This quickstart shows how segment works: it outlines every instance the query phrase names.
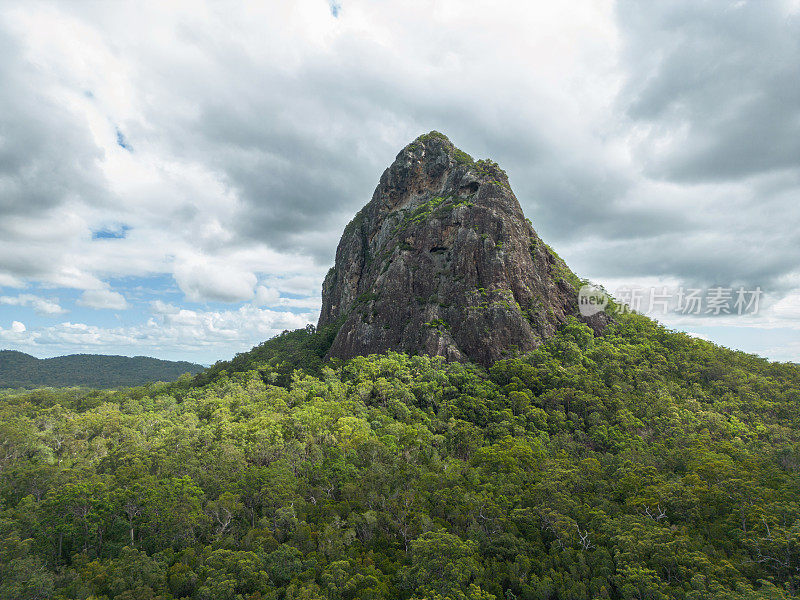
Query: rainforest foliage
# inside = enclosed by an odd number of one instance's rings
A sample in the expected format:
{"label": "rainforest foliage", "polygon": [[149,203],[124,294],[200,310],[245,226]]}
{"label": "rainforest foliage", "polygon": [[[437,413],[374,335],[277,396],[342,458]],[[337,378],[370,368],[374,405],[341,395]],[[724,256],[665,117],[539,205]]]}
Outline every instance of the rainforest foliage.
{"label": "rainforest foliage", "polygon": [[[324,366],[319,351],[325,344],[312,329],[289,334],[196,378],[117,391],[48,390],[0,395],[0,598],[155,599],[346,599],[413,598],[476,600],[551,599],[741,599],[793,597],[800,586],[800,367],[766,361],[667,330],[641,316],[626,315],[600,338],[574,320],[537,352],[497,362],[488,372],[478,367],[392,353]],[[292,356],[306,362],[305,369],[290,370]]]}

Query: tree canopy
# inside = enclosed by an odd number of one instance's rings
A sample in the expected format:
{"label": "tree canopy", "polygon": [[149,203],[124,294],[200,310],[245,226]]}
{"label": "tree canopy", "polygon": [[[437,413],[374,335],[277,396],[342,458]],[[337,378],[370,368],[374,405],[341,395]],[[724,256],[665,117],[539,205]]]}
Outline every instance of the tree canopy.
{"label": "tree canopy", "polygon": [[574,320],[534,353],[499,361],[488,369],[427,357],[388,353],[327,365],[322,359],[328,332],[293,331],[192,379],[119,390],[44,390],[0,393],[0,598],[151,599],[505,599],[741,599],[794,597],[800,587],[800,368],[735,352],[668,330],[639,315],[624,315],[601,336]]}

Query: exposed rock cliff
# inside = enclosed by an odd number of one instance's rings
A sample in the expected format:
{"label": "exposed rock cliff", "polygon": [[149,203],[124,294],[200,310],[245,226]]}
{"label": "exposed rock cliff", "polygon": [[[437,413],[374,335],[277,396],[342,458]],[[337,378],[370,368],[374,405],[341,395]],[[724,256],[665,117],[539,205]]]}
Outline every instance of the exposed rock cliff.
{"label": "exposed rock cliff", "polygon": [[[504,171],[491,161],[474,161],[437,131],[419,137],[400,152],[392,165],[384,172],[370,202],[349,222],[338,245],[334,267],[328,272],[323,285],[320,327],[343,320],[328,355],[341,358],[393,350],[444,356],[449,360],[468,360],[487,365],[514,350],[531,351],[554,332],[571,315],[577,316],[577,287],[581,283],[558,256],[541,241],[522,212]],[[598,331],[608,319],[601,313],[588,321]]]}

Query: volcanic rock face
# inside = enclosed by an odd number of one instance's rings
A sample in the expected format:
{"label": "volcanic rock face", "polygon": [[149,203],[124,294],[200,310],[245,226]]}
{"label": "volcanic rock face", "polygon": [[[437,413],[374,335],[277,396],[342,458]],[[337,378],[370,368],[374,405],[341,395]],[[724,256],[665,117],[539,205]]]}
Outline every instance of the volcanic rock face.
{"label": "volcanic rock face", "polygon": [[[581,283],[560,258],[541,241],[525,217],[504,172],[492,161],[476,161],[458,149],[443,135],[433,131],[415,140],[400,152],[392,165],[384,172],[370,202],[356,216],[345,229],[336,252],[335,266],[328,272],[323,285],[320,327],[344,321],[328,354],[342,359],[390,350],[443,356],[449,360],[471,361],[487,365],[513,351],[532,351],[572,315],[577,316],[577,287]],[[601,330],[609,319],[602,313],[587,320],[594,329]]]}

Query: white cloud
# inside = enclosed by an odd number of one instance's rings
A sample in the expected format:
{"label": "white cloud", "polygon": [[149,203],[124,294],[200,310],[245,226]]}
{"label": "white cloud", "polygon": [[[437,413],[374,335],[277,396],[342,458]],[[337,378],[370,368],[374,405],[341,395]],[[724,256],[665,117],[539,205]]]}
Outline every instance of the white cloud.
{"label": "white cloud", "polygon": [[772,312],[777,318],[786,320],[795,323],[800,327],[800,289],[795,289],[772,306]]}
{"label": "white cloud", "polygon": [[265,339],[285,329],[296,329],[304,326],[315,316],[311,314],[301,314],[263,309],[250,305],[244,305],[237,310],[227,311],[197,311],[184,309],[158,301],[153,304],[153,313],[156,321],[165,332],[183,343],[194,339],[206,344],[226,340],[240,341]]}
{"label": "white cloud", "polygon": [[[587,106],[576,105],[575,86],[559,80],[564,72],[589,74],[597,70],[582,66],[581,56],[612,56],[595,48],[614,40],[610,8],[586,1],[583,12],[445,4],[431,13],[423,2],[376,8],[364,2],[348,4],[347,19],[335,19],[317,2],[298,2],[277,17],[273,8],[251,6],[244,10],[220,10],[211,5],[188,16],[179,6],[153,4],[136,7],[70,6],[45,3],[8,5],[0,16],[1,33],[20,50],[5,61],[17,81],[40,92],[34,107],[59,106],[63,123],[39,130],[47,148],[58,148],[66,126],[82,168],[54,170],[64,181],[39,178],[60,193],[49,195],[48,210],[26,209],[33,204],[20,197],[14,242],[0,243],[0,275],[81,289],[102,289],[99,280],[110,274],[119,276],[172,273],[189,299],[233,301],[253,298],[254,275],[292,276],[320,270],[302,255],[330,260],[342,226],[369,197],[381,171],[402,145],[428,127],[466,122],[446,115],[473,113],[478,128],[463,138],[482,139],[483,131],[502,131],[495,118],[508,112],[496,94],[474,87],[473,80],[490,75],[496,86],[510,85],[513,92],[501,101],[535,109],[525,116],[549,123],[569,105],[574,117],[586,113]],[[124,239],[92,240],[91,232],[112,221],[132,228]],[[487,35],[486,18],[507,29],[509,22],[520,37]],[[509,66],[499,70],[484,48],[491,47]],[[314,273],[304,288],[318,293],[322,274]],[[61,165],[60,157],[31,152],[40,162]],[[125,135],[134,152],[118,147],[117,129]],[[229,255],[245,252],[259,260],[231,261]],[[531,95],[554,102],[517,102]],[[520,51],[518,40],[524,40],[526,58]]]}
{"label": "white cloud", "polygon": [[206,299],[227,302],[248,300],[252,298],[257,278],[254,273],[243,269],[234,264],[228,264],[223,260],[214,259],[209,257],[194,257],[176,262],[174,272],[175,280],[180,288],[190,300],[199,301]]}
{"label": "white cloud", "polygon": [[311,297],[293,298],[288,298],[284,297],[280,298],[277,305],[282,307],[302,309],[313,310],[311,311],[318,312],[321,308],[321,298],[318,294]]}
{"label": "white cloud", "polygon": [[68,312],[60,306],[56,300],[43,298],[32,294],[21,294],[17,296],[0,296],[0,305],[23,306],[29,306],[33,308],[36,313],[43,315],[53,316]]}
{"label": "white cloud", "polygon": [[[281,307],[299,309],[303,309],[311,311],[319,311],[321,307],[321,298],[319,294],[314,292],[306,292],[303,285],[296,281],[291,283],[281,285],[281,288],[289,293],[296,294],[299,287],[301,295],[303,292],[310,293],[306,296],[296,297],[289,297],[281,296],[279,289],[277,288],[260,285],[256,288],[256,293],[252,303],[256,306]],[[290,291],[286,289],[287,287],[296,291]],[[312,283],[317,284],[316,279]]]}
{"label": "white cloud", "polygon": [[267,286],[288,294],[300,296],[318,296],[320,293],[323,272],[318,269],[317,274],[299,275],[295,275],[279,277],[276,276],[266,277],[263,280]]}
{"label": "white cloud", "polygon": [[192,311],[156,300],[152,305],[152,315],[146,322],[139,325],[123,327],[101,327],[85,323],[66,322],[29,331],[22,323],[14,321],[9,329],[0,328],[0,340],[34,355],[83,352],[87,349],[99,353],[144,353],[161,356],[182,357],[207,362],[230,357],[233,352],[248,350],[254,345],[287,329],[298,329],[315,320],[315,313],[299,314],[263,309],[248,304],[232,311]]}
{"label": "white cloud", "polygon": [[76,303],[89,308],[101,309],[124,310],[128,308],[128,303],[122,294],[108,289],[101,289],[97,290],[88,290],[84,291]]}
{"label": "white cloud", "polygon": [[273,288],[269,288],[262,285],[257,287],[254,302],[257,306],[270,306],[279,302],[280,298],[280,294],[278,290]]}
{"label": "white cloud", "polygon": [[[438,128],[475,157],[492,156],[507,170],[521,203],[539,232],[580,274],[599,281],[665,280],[671,285],[760,285],[778,295],[791,292],[800,257],[797,217],[798,172],[797,93],[791,76],[797,64],[797,14],[772,1],[730,9],[688,1],[645,11],[632,2],[508,3],[444,1],[374,2],[351,0],[335,19],[324,2],[300,0],[285,7],[170,3],[102,4],[10,1],[0,8],[0,108],[5,132],[0,154],[0,286],[22,289],[31,283],[81,289],[84,305],[120,308],[126,300],[103,283],[113,277],[170,274],[189,301],[251,302],[257,307],[317,310],[321,282],[344,224],[369,199],[380,174],[404,144],[425,131]],[[779,304],[761,320],[793,327],[800,319],[791,308]],[[91,233],[112,223],[129,228],[124,239],[92,239]],[[118,146],[117,130],[124,135],[133,151]],[[62,333],[90,337],[71,326]],[[220,329],[231,317],[210,319]]]}
{"label": "white cloud", "polygon": [[6,273],[0,273],[0,287],[19,288],[24,287],[24,282],[20,279],[16,277]]}
{"label": "white cloud", "polygon": [[0,340],[8,344],[22,344],[29,343],[36,338],[36,334],[28,331],[24,323],[17,321],[13,321],[9,328],[0,327]]}

